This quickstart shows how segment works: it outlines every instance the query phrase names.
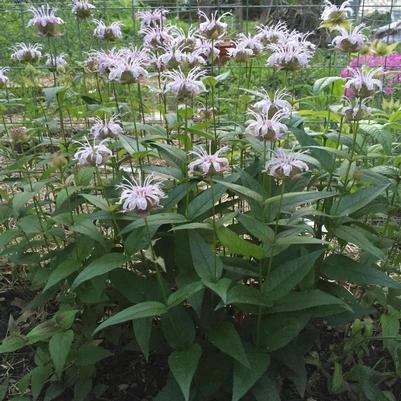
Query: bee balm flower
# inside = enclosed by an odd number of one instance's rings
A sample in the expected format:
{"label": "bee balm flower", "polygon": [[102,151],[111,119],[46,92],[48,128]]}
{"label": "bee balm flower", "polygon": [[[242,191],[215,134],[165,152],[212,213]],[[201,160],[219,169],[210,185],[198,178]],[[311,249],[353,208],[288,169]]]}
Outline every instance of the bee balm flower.
{"label": "bee balm flower", "polygon": [[99,118],[95,118],[95,124],[91,127],[90,132],[96,140],[110,138],[114,138],[118,136],[123,133],[123,129],[117,122],[117,116],[112,116],[109,120],[105,119],[103,120]]}
{"label": "bee balm flower", "polygon": [[143,183],[132,178],[132,181],[124,179],[125,182],[117,187],[122,189],[119,204],[121,204],[124,212],[134,211],[140,214],[146,214],[159,207],[160,200],[166,196],[160,187],[161,182],[156,180],[155,176],[152,174],[145,179]]}
{"label": "bee balm flower", "polygon": [[5,86],[9,80],[9,79],[5,74],[9,69],[5,67],[0,67],[0,88]]}
{"label": "bee balm flower", "polygon": [[110,25],[106,25],[102,20],[93,20],[97,25],[97,26],[94,30],[94,34],[97,38],[112,41],[122,37],[121,27],[122,23],[118,21],[114,22]]}
{"label": "bee balm flower", "polygon": [[65,60],[65,56],[64,54],[60,54],[56,56],[50,55],[48,55],[48,57],[46,61],[46,65],[51,69],[49,70],[58,70],[62,69],[67,66],[67,61]]}
{"label": "bee balm flower", "polygon": [[133,57],[126,58],[128,59],[121,58],[115,65],[111,67],[109,75],[109,80],[114,81],[118,81],[125,84],[132,84],[147,78],[148,74],[144,67],[145,59],[140,57],[133,58]]}
{"label": "bee balm flower", "polygon": [[12,47],[13,52],[11,56],[14,61],[21,62],[36,62],[41,58],[42,54],[40,50],[42,46],[38,44],[31,45],[30,44],[19,43]]}
{"label": "bee balm flower", "polygon": [[206,87],[200,79],[202,77],[205,75],[205,71],[203,71],[198,67],[192,69],[185,75],[181,69],[174,71],[168,71],[163,73],[163,77],[166,81],[170,80],[169,82],[166,82],[165,92],[171,92],[174,96],[178,97],[199,96],[202,92],[206,92]]}
{"label": "bee balm flower", "polygon": [[277,149],[274,156],[266,163],[265,170],[262,170],[272,176],[279,178],[293,177],[293,176],[309,170],[309,168],[307,164],[299,158],[302,152],[287,152],[283,149]]}
{"label": "bee balm flower", "polygon": [[166,22],[166,18],[165,16],[168,12],[169,11],[161,8],[157,8],[153,10],[149,10],[141,11],[137,13],[138,17],[141,22],[141,30],[145,28],[150,26],[157,27],[162,27]]}
{"label": "bee balm flower", "polygon": [[85,136],[85,143],[76,142],[83,146],[81,146],[74,155],[74,160],[78,160],[78,164],[83,167],[86,166],[99,166],[107,162],[111,158],[112,154],[111,150],[103,144],[108,140],[106,139],[97,144],[95,144],[95,138],[92,145]]}
{"label": "bee balm flower", "polygon": [[211,175],[218,173],[222,173],[228,169],[229,163],[228,158],[220,157],[220,153],[225,151],[228,147],[223,147],[218,150],[213,154],[208,154],[203,148],[199,147],[194,150],[188,153],[195,155],[197,158],[188,165],[188,171],[190,176],[193,175],[195,170],[202,176]]}
{"label": "bee balm flower", "polygon": [[338,29],[341,34],[337,36],[332,40],[332,44],[339,50],[346,53],[361,51],[367,39],[365,35],[361,33],[361,29],[365,26],[362,24],[352,28],[347,29],[340,27]]}
{"label": "bee balm flower", "polygon": [[344,24],[347,22],[347,17],[352,16],[353,12],[352,8],[350,6],[351,1],[346,1],[339,6],[331,3],[330,1],[326,0],[325,3],[326,6],[321,15],[322,22],[321,27],[331,28],[335,28]]}
{"label": "bee balm flower", "polygon": [[96,7],[87,0],[73,0],[72,11],[73,14],[77,17],[81,19],[83,19],[87,18],[91,16],[92,11],[96,9]]}
{"label": "bee balm flower", "polygon": [[204,19],[200,24],[199,29],[200,33],[205,37],[213,40],[217,39],[225,34],[227,27],[226,23],[222,22],[222,18],[223,18],[231,13],[225,13],[221,15],[221,16],[217,18],[217,11],[213,12],[210,18],[202,11],[198,11],[198,16]]}
{"label": "bee balm flower", "polygon": [[349,71],[350,75],[347,79],[347,82],[345,84],[345,90],[349,93],[351,97],[357,97],[364,98],[372,96],[376,91],[382,89],[382,81],[373,77],[383,71],[379,68],[368,71],[364,69],[356,69],[350,68]]}
{"label": "bee balm flower", "polygon": [[363,99],[359,98],[350,99],[345,96],[344,100],[346,104],[340,110],[345,117],[346,121],[358,121],[363,119],[371,113],[372,109],[366,105],[372,99],[368,97]]}
{"label": "bee balm flower", "polygon": [[288,115],[292,112],[292,107],[290,103],[283,98],[290,96],[285,90],[278,90],[276,91],[273,99],[272,100],[266,90],[262,90],[264,91],[259,94],[263,98],[254,104],[255,109],[256,109],[263,114],[267,114],[270,118],[274,116],[279,111]]}
{"label": "bee balm flower", "polygon": [[265,46],[272,44],[283,42],[287,39],[288,31],[286,24],[280,21],[276,25],[272,26],[266,26],[264,25],[256,27],[257,33],[256,38]]}
{"label": "bee balm flower", "polygon": [[271,118],[266,114],[259,113],[249,110],[248,113],[255,118],[246,122],[247,127],[245,132],[254,136],[259,139],[263,140],[276,141],[280,139],[284,133],[288,132],[288,127],[280,121],[286,114],[281,112],[275,113]]}
{"label": "bee balm flower", "polygon": [[37,8],[33,7],[28,8],[33,14],[33,18],[30,19],[28,23],[28,27],[35,25],[38,29],[40,36],[59,36],[59,26],[65,22],[60,18],[55,15],[57,8],[53,8],[46,4]]}

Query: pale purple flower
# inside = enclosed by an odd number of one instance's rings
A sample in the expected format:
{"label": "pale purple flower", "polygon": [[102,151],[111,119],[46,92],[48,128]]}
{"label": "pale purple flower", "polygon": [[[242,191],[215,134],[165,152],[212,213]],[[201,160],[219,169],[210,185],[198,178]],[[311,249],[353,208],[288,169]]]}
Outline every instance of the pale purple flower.
{"label": "pale purple flower", "polygon": [[33,7],[29,7],[29,11],[32,12],[33,16],[28,23],[28,27],[33,26],[37,27],[40,35],[45,36],[55,36],[59,34],[58,29],[59,25],[63,24],[65,22],[54,14],[58,10],[46,4],[41,6],[37,8]]}
{"label": "pale purple flower", "polygon": [[109,25],[107,25],[101,20],[96,20],[96,19],[92,21],[97,24],[97,26],[94,30],[94,34],[97,38],[106,40],[113,41],[122,37],[122,35],[121,28],[122,24],[120,21],[116,21]]}
{"label": "pale purple flower", "polygon": [[236,61],[240,62],[244,62],[248,60],[253,57],[254,53],[252,49],[246,47],[237,42],[234,42],[234,47],[227,49],[227,52],[228,56]]}
{"label": "pale purple flower", "polygon": [[372,110],[367,104],[372,98],[368,97],[363,99],[359,98],[354,98],[350,99],[344,96],[345,105],[342,106],[340,110],[345,117],[346,121],[358,121],[364,118],[370,114]]}
{"label": "pale purple flower", "polygon": [[215,40],[221,37],[225,34],[227,27],[227,23],[223,22],[222,20],[225,16],[232,15],[228,12],[223,14],[219,17],[217,17],[217,11],[212,12],[210,18],[202,11],[198,10],[198,16],[204,20],[200,23],[199,30],[202,35],[209,39]]}
{"label": "pale purple flower", "polygon": [[163,73],[163,77],[165,81],[165,92],[171,92],[174,96],[179,97],[198,96],[202,93],[207,91],[205,86],[201,80],[202,77],[205,76],[206,72],[198,67],[195,67],[186,74],[180,69],[173,71],[167,71]]}
{"label": "pale purple flower", "polygon": [[254,119],[246,121],[247,128],[246,128],[245,132],[259,139],[264,140],[272,141],[273,142],[281,139],[283,135],[288,131],[288,127],[280,121],[287,115],[282,112],[278,112],[274,114],[271,118],[266,114],[258,113],[252,110],[248,110],[247,114],[251,115]]}
{"label": "pale purple flower", "polygon": [[198,31],[194,27],[190,27],[186,32],[182,27],[172,26],[170,30],[170,33],[172,37],[172,45],[179,47],[185,51],[193,51],[197,45],[200,40]]}
{"label": "pale purple flower", "polygon": [[206,60],[207,59],[211,56],[214,60],[215,59],[219,56],[220,52],[220,51],[217,46],[221,41],[217,40],[212,40],[214,41],[204,38],[200,38],[197,43],[196,46],[196,51],[199,51],[199,54],[203,56]]}
{"label": "pale purple flower", "polygon": [[0,67],[0,87],[4,86],[8,83],[9,79],[6,75],[6,74],[9,70],[9,68],[5,67]]}
{"label": "pale purple flower", "polygon": [[115,65],[110,68],[110,72],[108,78],[112,81],[118,81],[125,84],[129,84],[136,83],[145,79],[148,77],[148,71],[144,68],[146,65],[146,60],[138,57],[134,58],[132,57],[126,58],[128,59],[121,58]]}
{"label": "pale purple flower", "polygon": [[288,177],[293,177],[293,176],[309,170],[308,166],[305,162],[300,159],[303,153],[301,152],[288,152],[283,149],[278,148],[274,153],[274,156],[266,163],[264,172],[268,173],[270,175],[281,179]]}
{"label": "pale purple flower", "polygon": [[11,57],[14,61],[21,62],[35,62],[39,60],[42,56],[40,49],[43,47],[39,44],[31,44],[19,43],[12,47],[13,52]]}
{"label": "pale purple flower", "polygon": [[346,1],[339,6],[332,4],[329,0],[325,0],[325,7],[321,15],[321,19],[323,23],[333,25],[333,26],[340,25],[346,21],[347,17],[353,15],[353,11],[351,7],[351,1]]}
{"label": "pale purple flower", "polygon": [[286,115],[290,115],[292,110],[292,106],[285,98],[290,96],[288,92],[287,93],[285,89],[277,90],[274,95],[274,99],[271,99],[268,93],[265,89],[261,89],[263,90],[258,94],[263,98],[254,104],[255,109],[261,113],[266,114],[271,117],[278,112],[286,113]]}
{"label": "pale purple flower", "polygon": [[112,152],[105,144],[109,139],[102,140],[99,144],[96,144],[96,138],[93,139],[93,144],[91,144],[85,136],[85,143],[75,142],[81,145],[75,153],[74,156],[74,160],[78,160],[78,164],[83,167],[86,166],[99,166],[107,162],[112,156]]}
{"label": "pale purple flower", "polygon": [[376,69],[372,69],[369,71],[363,68],[361,69],[354,69],[350,68],[349,70],[350,76],[346,78],[345,89],[353,97],[357,97],[364,98],[372,96],[376,91],[382,90],[382,81],[374,77],[382,73],[382,69],[378,68]]}
{"label": "pale purple flower", "polygon": [[92,11],[96,9],[96,8],[90,1],[86,0],[73,0],[72,9],[72,13],[79,18],[83,19],[91,16]]}
{"label": "pale purple flower", "polygon": [[161,182],[156,180],[155,176],[151,174],[144,180],[143,185],[138,179],[138,181],[132,178],[132,180],[124,179],[125,183],[118,185],[118,188],[122,189],[122,191],[119,202],[124,212],[134,211],[140,214],[145,214],[159,207],[161,199],[165,197],[165,193],[160,189]]}
{"label": "pale purple flower", "polygon": [[272,51],[272,53],[267,60],[268,64],[280,69],[294,70],[305,67],[313,56],[315,47],[307,38],[310,34],[301,34],[297,32],[291,32],[285,41],[268,45],[267,48]]}
{"label": "pale purple flower", "polygon": [[288,29],[285,23],[280,21],[274,25],[270,26],[264,25],[258,26],[256,27],[257,33],[256,38],[265,46],[272,44],[279,43],[285,41],[287,37],[288,33]]}
{"label": "pale purple flower", "polygon": [[339,50],[346,53],[355,52],[362,50],[368,38],[361,32],[365,25],[361,24],[353,28],[346,29],[342,27],[338,27],[340,34],[332,40],[332,44]]}
{"label": "pale purple flower", "polygon": [[141,11],[137,13],[138,17],[141,22],[141,30],[145,28],[150,26],[157,27],[162,27],[166,22],[166,14],[168,14],[168,10],[166,10],[161,8],[157,8],[153,10],[147,10]]}
{"label": "pale purple flower", "polygon": [[227,158],[219,156],[220,154],[229,148],[225,146],[216,151],[214,154],[209,153],[204,149],[202,147],[198,147],[188,153],[196,156],[196,159],[188,164],[188,172],[190,176],[194,175],[194,171],[203,176],[216,174],[221,173],[227,170],[229,166],[229,162]]}
{"label": "pale purple flower", "polygon": [[102,50],[90,52],[89,56],[85,62],[86,68],[91,72],[97,72],[103,74],[109,74],[110,70],[118,64],[121,59],[122,55],[120,50],[114,48],[106,51]]}
{"label": "pale purple flower", "polygon": [[263,49],[264,47],[262,43],[260,41],[258,37],[248,33],[247,35],[243,33],[239,33],[237,37],[237,46],[252,50],[252,55],[255,56],[259,54]]}
{"label": "pale purple flower", "polygon": [[143,40],[145,45],[149,47],[154,48],[162,47],[167,45],[171,42],[173,38],[170,34],[170,27],[156,27],[148,26],[141,30],[141,32],[144,36]]}
{"label": "pale purple flower", "polygon": [[123,129],[119,123],[117,116],[113,116],[109,119],[105,118],[101,119],[96,116],[94,125],[90,128],[90,134],[97,140],[102,140],[108,138],[115,138],[119,136],[119,135],[123,133]]}
{"label": "pale purple flower", "polygon": [[45,64],[51,69],[53,69],[57,70],[62,69],[67,66],[68,63],[67,62],[65,59],[65,55],[61,53],[60,55],[54,56],[50,54],[47,54],[47,59]]}

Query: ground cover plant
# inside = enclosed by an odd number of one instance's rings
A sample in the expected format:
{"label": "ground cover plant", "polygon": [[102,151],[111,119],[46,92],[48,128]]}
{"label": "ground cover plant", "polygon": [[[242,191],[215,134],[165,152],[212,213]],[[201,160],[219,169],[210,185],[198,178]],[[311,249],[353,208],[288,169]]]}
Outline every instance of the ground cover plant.
{"label": "ground cover plant", "polygon": [[[321,24],[316,32],[297,32],[280,20],[256,25],[254,31],[235,34],[229,26],[230,13],[207,9],[198,11],[198,21],[189,22],[170,17],[167,9],[143,7],[132,27],[103,13],[89,1],[75,0],[69,17],[77,20],[80,44],[92,34],[100,48],[71,55],[59,44],[69,27],[50,4],[32,6],[26,28],[32,36],[30,43],[13,43],[0,68],[1,160],[0,246],[3,269],[4,301],[13,304],[5,311],[1,308],[3,340],[0,347],[4,372],[0,389],[0,400],[105,400],[115,399],[271,401],[311,399],[393,401],[401,397],[400,306],[400,144],[401,110],[397,96],[401,73],[397,46],[371,40],[369,27],[356,23],[349,3],[322,5]],[[135,364],[135,388],[115,386],[116,377],[123,376],[126,359]],[[322,32],[330,38],[329,49],[319,48],[317,41]],[[16,379],[14,373],[22,357],[28,365]],[[315,61],[324,58],[331,62],[323,67]],[[23,287],[17,298],[9,294]]]}

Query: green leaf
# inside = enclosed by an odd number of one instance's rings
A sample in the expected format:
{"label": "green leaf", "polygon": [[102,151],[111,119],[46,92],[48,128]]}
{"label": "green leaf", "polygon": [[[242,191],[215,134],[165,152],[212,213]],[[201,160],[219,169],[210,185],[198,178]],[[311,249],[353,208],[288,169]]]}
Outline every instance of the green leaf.
{"label": "green leaf", "polygon": [[32,399],[33,401],[37,400],[40,395],[41,392],[49,377],[51,372],[51,368],[50,365],[42,365],[44,366],[39,366],[33,369],[30,374],[31,376],[31,387]]}
{"label": "green leaf", "polygon": [[197,273],[200,278],[205,279],[212,281],[215,281],[220,278],[223,270],[222,264],[220,260],[216,255],[198,232],[194,231],[190,231],[188,235],[189,235],[189,240],[191,253],[194,267]]}
{"label": "green leaf", "polygon": [[298,311],[322,306],[335,305],[341,306],[345,310],[351,310],[349,306],[340,299],[322,291],[316,289],[316,290],[305,291],[295,292],[295,291],[290,293],[285,297],[276,303],[272,308],[267,311],[270,313],[285,312],[294,311]]}
{"label": "green leaf", "polygon": [[227,302],[227,296],[229,288],[233,281],[227,278],[222,278],[216,282],[212,282],[206,279],[201,280],[205,286],[217,294],[222,300],[225,305]]}
{"label": "green leaf", "polygon": [[55,368],[56,375],[61,379],[62,374],[68,355],[69,354],[74,336],[74,332],[71,330],[55,334],[50,340],[49,345],[49,352]]}
{"label": "green leaf", "polygon": [[248,285],[239,284],[234,286],[228,291],[227,300],[227,304],[239,304],[250,305],[263,306],[268,307],[272,305],[271,301],[262,293],[257,289]]}
{"label": "green leaf", "polygon": [[77,366],[93,366],[98,362],[113,355],[110,351],[100,346],[93,343],[86,343],[79,347],[77,354],[76,363]]}
{"label": "green leaf", "polygon": [[13,208],[16,214],[18,215],[24,210],[25,206],[25,204],[35,196],[35,192],[20,192],[16,194],[15,194],[13,198]]}
{"label": "green leaf", "polygon": [[213,201],[218,202],[221,197],[225,192],[225,187],[221,185],[214,185],[213,188],[213,195],[211,187],[203,191],[198,195],[189,203],[188,208],[188,215],[191,220],[195,219],[211,210],[213,206]]}
{"label": "green leaf", "polygon": [[202,352],[201,347],[197,344],[193,344],[192,346],[184,350],[177,350],[171,353],[168,359],[168,363],[171,371],[175,379],[179,385],[186,401],[189,401],[189,396],[191,383],[199,362]]}
{"label": "green leaf", "polygon": [[90,238],[98,242],[103,246],[105,246],[105,240],[102,235],[98,227],[94,225],[92,221],[90,219],[86,219],[82,221],[73,225],[71,228],[74,231],[89,237]]}
{"label": "green leaf", "polygon": [[43,92],[46,99],[47,107],[49,107],[52,102],[57,95],[60,94],[61,96],[64,95],[68,88],[63,86],[53,86],[55,87],[51,87],[43,88]]}
{"label": "green leaf", "polygon": [[[160,226],[164,224],[179,224],[186,223],[187,221],[186,217],[182,215],[175,213],[159,213],[148,216],[147,219],[148,226]],[[124,234],[131,231],[131,230],[146,226],[145,218],[139,218],[139,219],[128,225],[122,230],[122,234]]]}
{"label": "green leaf", "polygon": [[332,214],[339,216],[347,216],[361,209],[370,203],[379,196],[383,194],[385,190],[390,184],[387,180],[383,183],[378,185],[373,185],[367,188],[361,189],[355,192],[344,196],[334,203],[332,207]]}
{"label": "green leaf", "polygon": [[250,234],[262,241],[272,243],[274,240],[274,232],[267,224],[262,222],[258,220],[252,216],[245,214],[239,214],[236,218],[247,230]]}
{"label": "green leaf", "polygon": [[343,391],[344,385],[344,381],[342,367],[338,362],[334,362],[334,371],[332,376],[330,379],[330,392],[334,394],[337,394]]}
{"label": "green leaf", "polygon": [[127,308],[121,311],[100,324],[94,332],[94,334],[107,327],[118,324],[128,321],[143,318],[163,315],[163,314],[167,313],[167,307],[163,304],[159,302],[147,301],[148,302],[143,302]]}
{"label": "green leaf", "polygon": [[275,268],[271,273],[268,280],[264,282],[262,291],[267,295],[269,299],[274,300],[280,299],[289,293],[312,269],[318,257],[322,254],[323,250],[319,250],[305,255],[295,259],[289,260],[282,265]]}
{"label": "green leaf", "polygon": [[26,338],[21,336],[11,335],[13,336],[6,337],[2,342],[0,345],[0,354],[3,353],[8,353],[16,351],[22,348],[28,344],[28,342]]}
{"label": "green leaf", "polygon": [[113,355],[110,351],[98,345],[91,343],[86,343],[79,347],[77,354],[76,363],[77,366],[93,366],[98,362]]}
{"label": "green leaf", "polygon": [[[333,197],[337,195],[337,193],[328,191],[308,191],[310,192],[304,191],[306,192],[292,192],[283,194],[281,203],[283,208],[293,208],[299,205],[307,203],[326,198]],[[280,203],[281,195],[278,195],[267,199],[264,203],[267,205],[276,203]]]}
{"label": "green leaf", "polygon": [[44,292],[61,281],[68,277],[73,273],[79,269],[80,264],[75,258],[71,257],[71,258],[65,260],[57,266],[55,270],[52,271],[42,292]]}
{"label": "green leaf", "polygon": [[265,251],[261,247],[241,238],[236,234],[232,231],[224,226],[219,226],[217,229],[217,235],[222,244],[226,247],[232,252],[238,254],[248,257],[254,257],[261,260],[265,255]]}
{"label": "green leaf", "polygon": [[97,196],[89,194],[80,194],[80,196],[81,196],[87,200],[89,202],[98,208],[104,211],[109,211],[110,209],[110,207],[105,199],[102,197]]}
{"label": "green leaf", "polygon": [[343,81],[343,78],[342,78],[338,76],[329,76],[331,77],[326,77],[316,80],[313,86],[313,94],[316,95],[320,94],[326,87],[330,85],[339,80]]}
{"label": "green leaf", "polygon": [[239,401],[254,385],[261,377],[266,371],[270,363],[270,357],[269,355],[258,350],[259,351],[255,351],[249,352],[247,354],[250,364],[249,369],[242,364],[236,363],[234,364],[233,379],[233,390],[232,401]]}
{"label": "green leaf", "polygon": [[91,263],[77,276],[71,286],[72,289],[74,289],[83,283],[93,278],[107,273],[113,270],[122,266],[127,260],[125,256],[121,253],[111,253],[102,256]]}
{"label": "green leaf", "polygon": [[233,324],[227,321],[223,321],[214,327],[206,333],[208,340],[217,348],[224,353],[228,355],[239,362],[246,367],[251,367],[249,362],[242,343],[241,338]]}
{"label": "green leaf", "polygon": [[257,401],[281,401],[280,395],[277,387],[278,387],[274,380],[269,376],[271,375],[267,374],[260,379],[254,387],[252,391]]}
{"label": "green leaf", "polygon": [[370,253],[375,256],[379,259],[383,259],[385,255],[383,251],[372,244],[366,237],[363,232],[353,227],[342,225],[340,226],[335,228],[333,231],[336,236],[345,241],[356,245],[366,252]]}
{"label": "green leaf", "polygon": [[7,395],[9,382],[7,378],[4,383],[0,385],[0,401],[3,401]]}
{"label": "green leaf", "polygon": [[152,325],[152,318],[144,318],[142,319],[136,319],[133,323],[133,328],[136,340],[141,350],[144,355],[146,360],[148,361],[150,348],[150,340]]}
{"label": "green leaf", "polygon": [[263,203],[263,196],[258,193],[248,188],[241,185],[219,180],[215,180],[213,181],[228,188],[234,192],[235,192],[246,197],[247,198],[254,200],[259,203]]}
{"label": "green leaf", "polygon": [[204,288],[202,283],[201,281],[197,281],[186,285],[180,288],[176,291],[171,294],[167,300],[167,304],[169,308],[171,308],[179,305],[186,300],[200,291]]}
{"label": "green leaf", "polygon": [[320,269],[321,274],[332,280],[352,282],[361,285],[378,285],[390,288],[401,289],[401,284],[394,280],[385,273],[379,270],[377,266],[375,265],[370,266],[353,260],[343,255],[330,255],[321,266]]}
{"label": "green leaf", "polygon": [[270,315],[263,319],[261,327],[262,337],[262,345],[268,352],[272,352],[284,347],[292,341],[304,328],[309,321],[311,316],[310,312],[290,312],[288,313],[278,313]]}

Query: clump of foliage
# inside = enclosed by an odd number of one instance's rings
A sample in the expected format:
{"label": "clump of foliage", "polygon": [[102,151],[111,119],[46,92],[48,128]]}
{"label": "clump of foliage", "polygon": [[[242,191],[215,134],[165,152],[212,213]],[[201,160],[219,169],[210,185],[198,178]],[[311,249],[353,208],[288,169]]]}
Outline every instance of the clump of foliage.
{"label": "clump of foliage", "polygon": [[[170,375],[154,401],[173,400],[277,400],[289,382],[303,399],[308,383],[307,365],[314,366],[326,379],[329,392],[360,400],[397,400],[390,387],[400,376],[400,341],[399,330],[401,285],[398,280],[400,152],[397,132],[401,123],[400,106],[389,100],[382,102],[383,70],[354,68],[345,79],[326,69],[311,74],[316,48],[309,35],[289,30],[284,23],[257,27],[257,32],[229,38],[224,14],[199,12],[199,24],[178,27],[170,23],[165,9],[144,10],[139,15],[138,47],[118,45],[130,30],[116,20],[95,20],[94,33],[105,49],[92,51],[75,62],[57,50],[61,32],[69,28],[51,7],[32,8],[33,17],[28,24],[42,36],[42,44],[19,44],[13,50],[12,62],[25,67],[1,70],[2,159],[1,184],[1,255],[12,268],[25,274],[35,295],[23,309],[29,316],[45,309],[49,312],[43,321],[28,324],[23,314],[0,345],[0,353],[11,353],[28,346],[34,352],[34,367],[16,384],[0,387],[3,398],[18,400],[52,400],[64,395],[75,401],[101,399],[107,387],[96,381],[96,366],[119,348],[140,350],[147,360],[152,354],[166,355]],[[322,28],[338,33],[332,41],[341,63],[366,47],[368,40],[360,26],[352,27],[348,2],[339,7],[328,3],[322,15]],[[313,348],[329,326],[343,332],[346,339],[328,354],[329,368]],[[365,363],[371,341],[380,341],[392,358],[393,368],[383,370]],[[82,29],[97,11],[89,1],[74,0],[72,10]],[[380,324],[375,326],[371,318],[380,315]],[[42,64],[44,48],[49,53]]]}

